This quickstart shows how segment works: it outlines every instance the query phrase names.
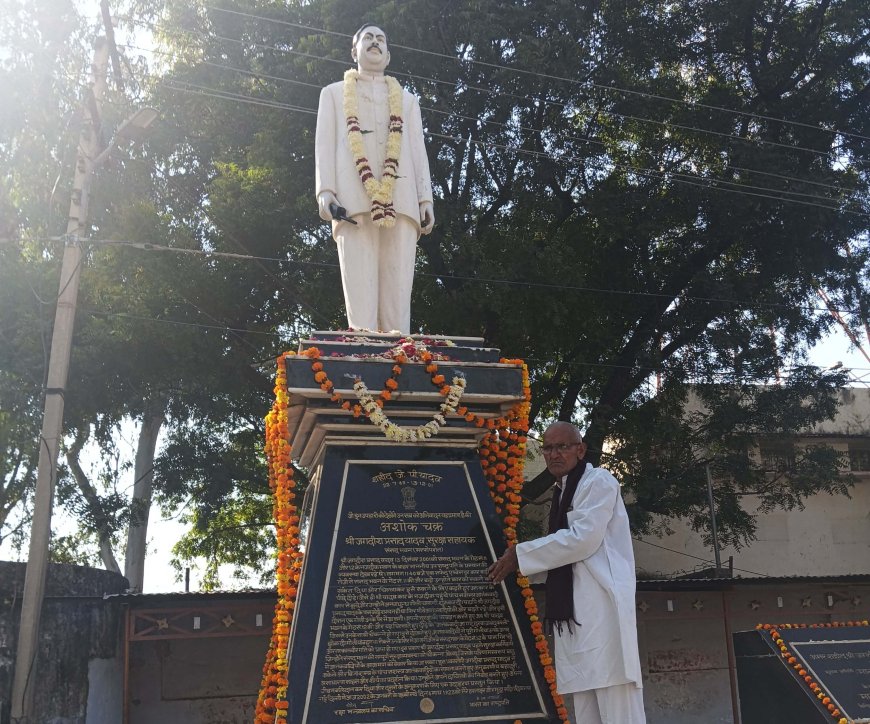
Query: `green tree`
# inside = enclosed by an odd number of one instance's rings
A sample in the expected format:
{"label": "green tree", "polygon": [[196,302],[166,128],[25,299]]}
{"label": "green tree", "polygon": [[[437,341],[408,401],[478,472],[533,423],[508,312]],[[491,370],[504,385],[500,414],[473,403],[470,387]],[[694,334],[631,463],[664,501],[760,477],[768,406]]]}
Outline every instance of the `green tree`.
{"label": "green tree", "polygon": [[[319,90],[349,67],[350,35],[364,17],[383,25],[390,36],[393,74],[420,96],[436,195],[437,229],[421,241],[411,318],[424,331],[479,336],[530,363],[536,427],[556,418],[581,422],[596,457],[610,440],[609,461],[635,493],[634,522],[643,531],[668,514],[700,522],[704,464],[716,465],[723,534],[735,542],[752,535],[753,521],[736,502],[762,479],[745,454],[748,438],[761,433],[784,435],[833,413],[833,393],[844,378],[806,367],[806,352],[833,324],[815,297],[822,288],[858,330],[867,304],[867,183],[870,12],[866,0],[654,3],[622,3],[340,0],[226,6],[136,0],[126,7],[138,30],[156,34],[160,62],[148,66],[130,56],[136,91],[161,110],[163,125],[145,151],[119,156],[96,182],[92,237],[136,243],[94,248],[86,271],[72,385],[70,446],[84,434],[104,442],[123,419],[161,419],[171,442],[159,464],[156,493],[167,510],[185,504],[195,531],[180,554],[251,563],[262,540],[252,527],[238,557],[231,538],[262,519],[264,486],[253,485],[255,462],[235,465],[227,455],[250,441],[269,402],[268,361],[306,329],[344,326],[334,247],[312,198],[314,113]],[[766,504],[793,505],[818,490],[843,491],[831,451],[811,451],[790,480],[765,480]],[[37,189],[45,187],[45,162],[38,180],[9,179],[3,207],[15,209],[16,226],[51,234]],[[120,526],[137,511],[109,506],[101,518]],[[699,414],[687,414],[687,402],[699,398]],[[197,454],[178,454],[188,442]],[[144,454],[141,475],[154,459]]]}
{"label": "green tree", "polygon": [[[94,176],[65,414],[64,464],[59,469],[58,500],[81,522],[81,532],[57,541],[52,550],[64,559],[90,559],[96,553],[108,569],[125,572],[135,589],[141,587],[148,519],[153,496],[153,465],[161,429],[184,424],[194,416],[227,415],[232,398],[246,398],[243,414],[251,407],[249,398],[258,397],[260,410],[268,406],[268,378],[252,363],[275,354],[277,336],[262,327],[262,310],[272,295],[267,286],[251,282],[242,264],[214,265],[203,254],[201,200],[170,179],[179,168],[177,138],[157,135],[152,151],[118,146]],[[28,31],[18,40],[10,24],[8,39],[13,50],[5,60],[3,81],[22,114],[2,116],[10,140],[0,147],[9,163],[2,198],[4,238],[4,303],[2,371],[3,516],[23,531],[26,518],[7,515],[14,504],[22,511],[33,483],[38,430],[31,424],[41,419],[42,377],[50,336],[65,218],[55,209],[69,203],[68,183],[79,130],[76,123],[61,124],[66,109],[87,96],[87,87],[77,88],[78,73],[65,85],[61,57],[86,62],[91,49],[78,39],[94,36],[93,31],[66,38],[68,44]],[[127,94],[136,89],[128,83],[125,90],[110,90],[100,111],[104,141],[136,107]],[[45,16],[46,6],[10,3],[10,12],[23,26]],[[59,81],[28,102],[30,80],[43,72]],[[135,455],[124,455],[120,439],[132,421],[136,427]],[[149,253],[139,243],[200,254]],[[68,26],[78,28],[85,23],[69,8]],[[15,387],[27,374],[34,378],[31,388]],[[132,489],[125,489],[123,477],[133,475]],[[59,170],[56,158],[67,159]],[[61,48],[50,54],[51,42]]]}
{"label": "green tree", "polygon": [[[866,300],[867,154],[868,136],[868,3],[849,1],[813,5],[778,2],[595,3],[391,2],[325,0],[278,8],[266,3],[240,8],[170,6],[161,26],[167,47],[180,58],[164,79],[164,91],[209,115],[209,142],[192,149],[198,164],[221,174],[220,161],[269,177],[289,216],[275,215],[297,235],[272,236],[289,259],[326,264],[334,253],[310,201],[313,116],[319,87],[338,78],[349,63],[349,36],[364,17],[383,25],[390,35],[393,73],[421,96],[437,196],[435,232],[421,241],[413,320],[427,331],[477,335],[531,362],[535,423],[572,418],[583,424],[596,459],[609,439],[635,439],[639,449],[662,448],[664,428],[699,436],[682,409],[690,390],[730,389],[729,394],[705,394],[712,422],[733,393],[748,400],[741,425],[760,433],[756,397],[776,408],[779,435],[832,414],[832,394],[844,378],[805,367],[806,351],[830,329],[831,317],[819,312],[818,289],[827,289],[842,309],[859,312]],[[661,472],[634,449],[620,446],[610,464],[640,466],[629,478],[638,500],[636,521],[642,525]],[[819,490],[844,490],[828,451],[826,474],[802,478],[769,493],[790,505]],[[337,289],[323,288],[324,267],[312,267],[297,287],[335,320]],[[723,496],[724,527],[736,540],[752,534],[753,522]],[[691,464],[684,458],[680,486],[691,471],[694,505],[704,498],[697,474],[717,448],[697,448]],[[737,490],[753,487],[758,472],[731,466]],[[670,416],[668,427],[642,426],[651,408]],[[772,383],[780,373],[788,380],[770,395],[751,386]],[[650,382],[656,374],[665,381],[658,392]]]}

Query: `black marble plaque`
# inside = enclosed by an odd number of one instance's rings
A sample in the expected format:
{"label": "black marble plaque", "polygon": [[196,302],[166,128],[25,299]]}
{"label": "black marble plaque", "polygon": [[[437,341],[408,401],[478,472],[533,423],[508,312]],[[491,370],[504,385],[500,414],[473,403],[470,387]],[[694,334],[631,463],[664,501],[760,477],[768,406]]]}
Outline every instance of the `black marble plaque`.
{"label": "black marble plaque", "polygon": [[870,722],[870,627],[846,627],[831,629],[777,629],[785,642],[841,712],[842,716],[853,722]]}
{"label": "black marble plaque", "polygon": [[[793,667],[788,664],[768,632],[755,630],[735,633],[734,637],[741,715],[744,724],[795,724],[827,723],[833,721],[830,713]],[[786,628],[778,625],[777,630],[790,651],[799,661],[840,711],[840,716],[858,724],[870,720],[870,628],[862,626],[847,626],[840,628]]]}
{"label": "black marble plaque", "polygon": [[554,716],[552,700],[537,663],[537,654],[519,591],[513,583],[494,587],[485,581],[485,569],[504,548],[503,533],[474,450],[370,445],[363,448],[328,447],[314,500],[304,566],[291,636],[288,722],[292,724],[390,724],[418,722],[549,722]]}

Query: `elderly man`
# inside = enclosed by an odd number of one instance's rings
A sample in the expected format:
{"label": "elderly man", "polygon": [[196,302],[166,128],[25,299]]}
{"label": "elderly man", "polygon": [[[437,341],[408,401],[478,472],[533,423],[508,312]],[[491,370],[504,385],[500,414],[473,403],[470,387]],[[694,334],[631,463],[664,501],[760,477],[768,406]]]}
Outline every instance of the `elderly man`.
{"label": "elderly man", "polygon": [[365,24],[354,34],[351,55],[358,69],[347,71],[343,80],[325,87],[320,94],[315,144],[316,192],[321,219],[332,221],[332,235],[337,244],[349,327],[357,329],[410,332],[410,300],[417,244],[421,232],[428,235],[434,224],[433,198],[418,98],[401,88],[394,78],[383,75],[390,59],[385,31],[375,25]]}
{"label": "elderly man", "polygon": [[554,655],[558,693],[573,696],[577,724],[645,724],[635,611],[635,567],[629,524],[617,481],[608,471],[585,462],[586,447],[577,428],[566,422],[556,422],[545,431],[542,448],[549,472],[556,478],[549,522],[549,535],[512,546],[488,569],[488,578],[495,585],[517,570],[528,576],[547,571],[545,622],[554,634]]}

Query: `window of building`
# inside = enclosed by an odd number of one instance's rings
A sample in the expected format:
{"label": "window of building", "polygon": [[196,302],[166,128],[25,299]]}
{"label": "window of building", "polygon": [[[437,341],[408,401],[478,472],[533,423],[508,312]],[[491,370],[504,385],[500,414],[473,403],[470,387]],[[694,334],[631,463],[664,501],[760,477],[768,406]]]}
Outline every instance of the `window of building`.
{"label": "window of building", "polygon": [[778,473],[787,471],[793,468],[795,464],[795,451],[793,445],[783,444],[761,444],[759,450],[762,469],[768,472],[774,472]]}
{"label": "window of building", "polygon": [[850,444],[848,450],[850,466],[850,470],[854,472],[870,472],[870,445],[865,444],[861,445],[856,445]]}

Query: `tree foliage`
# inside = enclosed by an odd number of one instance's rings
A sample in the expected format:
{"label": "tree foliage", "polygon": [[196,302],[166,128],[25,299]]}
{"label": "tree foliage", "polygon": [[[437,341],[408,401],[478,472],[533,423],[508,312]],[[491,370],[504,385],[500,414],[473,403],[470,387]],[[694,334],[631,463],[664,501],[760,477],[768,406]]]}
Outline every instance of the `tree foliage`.
{"label": "tree foliage", "polygon": [[[78,332],[71,428],[98,433],[157,404],[171,432],[157,466],[156,493],[169,511],[184,505],[194,529],[181,554],[252,563],[262,531],[242,527],[262,519],[264,490],[250,440],[268,403],[267,361],[306,329],[344,327],[334,246],[313,201],[313,133],[318,91],[349,67],[350,35],[365,17],[387,29],[392,55],[390,72],[420,96],[436,198],[436,229],[420,241],[411,320],[425,332],[480,336],[531,365],[534,425],[558,418],[580,422],[593,452],[619,471],[634,497],[633,520],[640,531],[669,516],[685,517],[702,529],[706,464],[714,469],[723,533],[733,543],[751,538],[755,522],[738,504],[745,491],[759,491],[764,505],[799,505],[809,494],[845,490],[831,450],[808,450],[788,477],[765,474],[748,451],[759,434],[787,436],[833,413],[834,393],[844,377],[806,366],[806,353],[833,325],[817,296],[823,289],[855,330],[862,330],[867,309],[868,155],[870,148],[870,5],[866,0],[639,3],[348,0],[230,5],[136,0],[125,5],[128,22],[160,43],[154,56],[128,49],[128,91],[161,109],[161,127],[144,151],[122,153],[96,180],[92,236],[137,242],[93,247],[83,284],[87,319]],[[3,206],[14,210],[16,229],[29,228],[28,209],[39,205],[38,184],[7,178]],[[240,529],[251,532],[242,546],[230,544]]]}

